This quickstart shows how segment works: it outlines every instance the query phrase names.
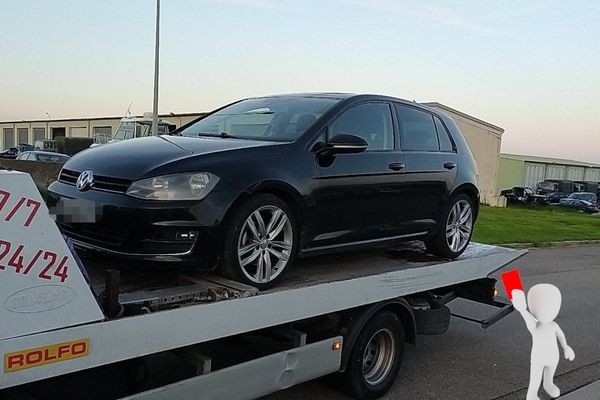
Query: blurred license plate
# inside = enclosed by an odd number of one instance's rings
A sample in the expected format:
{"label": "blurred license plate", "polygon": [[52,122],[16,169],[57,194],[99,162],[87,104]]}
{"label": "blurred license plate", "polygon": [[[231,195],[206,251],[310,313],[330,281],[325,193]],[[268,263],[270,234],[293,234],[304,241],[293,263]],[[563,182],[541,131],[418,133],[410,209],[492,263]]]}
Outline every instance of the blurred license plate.
{"label": "blurred license plate", "polygon": [[99,222],[102,217],[102,207],[99,206],[93,201],[82,199],[71,199],[61,198],[55,206],[50,208],[49,211],[53,219],[66,223],[92,223]]}

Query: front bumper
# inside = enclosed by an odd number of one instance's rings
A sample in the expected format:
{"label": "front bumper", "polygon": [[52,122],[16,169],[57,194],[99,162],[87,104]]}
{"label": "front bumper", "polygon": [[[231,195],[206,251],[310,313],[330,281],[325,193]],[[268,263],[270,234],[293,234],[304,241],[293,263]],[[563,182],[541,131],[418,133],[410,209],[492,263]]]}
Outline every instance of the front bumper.
{"label": "front bumper", "polygon": [[77,247],[102,253],[108,256],[129,259],[166,262],[182,262],[198,268],[210,268],[216,263],[221,251],[221,224],[230,206],[238,195],[234,192],[212,192],[202,201],[152,201],[137,199],[123,194],[97,190],[80,192],[71,184],[55,181],[49,188],[47,202],[60,230],[74,240]]}

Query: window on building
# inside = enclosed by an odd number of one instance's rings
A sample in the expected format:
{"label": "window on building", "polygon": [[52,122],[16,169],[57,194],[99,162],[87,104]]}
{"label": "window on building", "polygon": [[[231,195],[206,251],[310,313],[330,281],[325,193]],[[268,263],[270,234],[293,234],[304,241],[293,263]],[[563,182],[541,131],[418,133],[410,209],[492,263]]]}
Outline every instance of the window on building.
{"label": "window on building", "polygon": [[439,144],[437,134],[432,115],[426,112],[410,107],[397,105],[396,108],[402,140],[401,143],[403,150],[414,151],[439,151]]}
{"label": "window on building", "polygon": [[346,111],[330,125],[329,138],[339,134],[351,134],[363,138],[368,144],[367,150],[390,150],[394,148],[394,140],[390,107],[384,103],[368,103],[353,107]]}
{"label": "window on building", "polygon": [[41,141],[45,140],[45,128],[41,127],[36,127],[38,128],[33,128],[34,143],[34,145],[36,141]]}
{"label": "window on building", "polygon": [[13,128],[5,128],[3,129],[4,143],[4,149],[15,147],[15,143],[14,130]]}
{"label": "window on building", "polygon": [[93,127],[93,132],[94,136],[101,136],[112,137],[112,127],[110,126],[95,126],[97,127]]}
{"label": "window on building", "polygon": [[29,144],[29,129],[27,128],[17,128],[18,144]]}

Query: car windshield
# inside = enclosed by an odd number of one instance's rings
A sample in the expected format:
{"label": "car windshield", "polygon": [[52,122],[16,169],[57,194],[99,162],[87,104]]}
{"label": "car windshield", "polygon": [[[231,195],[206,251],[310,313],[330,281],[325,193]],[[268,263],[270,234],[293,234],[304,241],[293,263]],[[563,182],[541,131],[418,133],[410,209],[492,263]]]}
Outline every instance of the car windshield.
{"label": "car windshield", "polygon": [[123,140],[133,138],[134,126],[136,125],[132,122],[122,122],[119,126],[114,136],[114,139],[121,140]]}
{"label": "car windshield", "polygon": [[63,163],[67,161],[69,157],[67,156],[59,155],[39,154],[38,152],[38,157],[39,161],[52,162],[58,162]]}
{"label": "car windshield", "polygon": [[584,200],[592,202],[595,201],[595,196],[591,193],[573,193],[568,197],[572,199]]}
{"label": "car windshield", "polygon": [[557,186],[557,184],[553,182],[543,181],[538,183],[538,189],[549,190],[555,190]]}
{"label": "car windshield", "polygon": [[240,101],[202,119],[182,130],[181,135],[189,137],[210,136],[231,137],[243,139],[261,140],[286,142],[294,140],[310,127],[318,118],[339,101],[340,99],[299,97],[270,97],[266,98],[257,98]]}

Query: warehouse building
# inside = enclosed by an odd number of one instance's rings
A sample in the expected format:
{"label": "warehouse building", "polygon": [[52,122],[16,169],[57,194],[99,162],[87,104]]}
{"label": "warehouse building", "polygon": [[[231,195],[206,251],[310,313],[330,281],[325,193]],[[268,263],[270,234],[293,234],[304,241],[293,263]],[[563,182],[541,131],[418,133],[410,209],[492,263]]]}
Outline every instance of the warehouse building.
{"label": "warehouse building", "polygon": [[[60,136],[71,137],[75,137],[92,138],[96,136],[112,136],[116,131],[122,117],[95,117],[91,118],[59,119],[10,121],[0,122],[0,129],[2,132],[0,139],[2,149],[18,146],[20,144],[32,144],[38,141],[46,139],[55,139]],[[202,113],[190,113],[178,114],[170,113],[172,114],[160,115],[159,118],[179,127],[203,115]]]}
{"label": "warehouse building", "polygon": [[[501,205],[501,199],[497,197],[496,177],[498,173],[498,157],[500,152],[501,140],[504,129],[439,103],[424,103],[430,107],[438,109],[450,115],[457,123],[465,137],[478,164],[479,172],[479,185],[482,203],[496,205]],[[92,138],[98,136],[113,136],[122,117],[96,117],[94,118],[17,121],[0,122],[0,148],[4,149],[16,146],[22,143],[34,144],[37,140],[54,139],[59,136]],[[172,113],[160,115],[160,118],[178,127],[191,121],[204,114],[202,113],[193,113],[177,114]]]}
{"label": "warehouse building", "polygon": [[596,164],[565,159],[509,154],[502,153],[500,156],[498,180],[497,184],[498,190],[507,189],[516,186],[527,186],[535,190],[537,186],[538,182],[548,179],[557,179],[577,181],[600,181],[600,165]]}

